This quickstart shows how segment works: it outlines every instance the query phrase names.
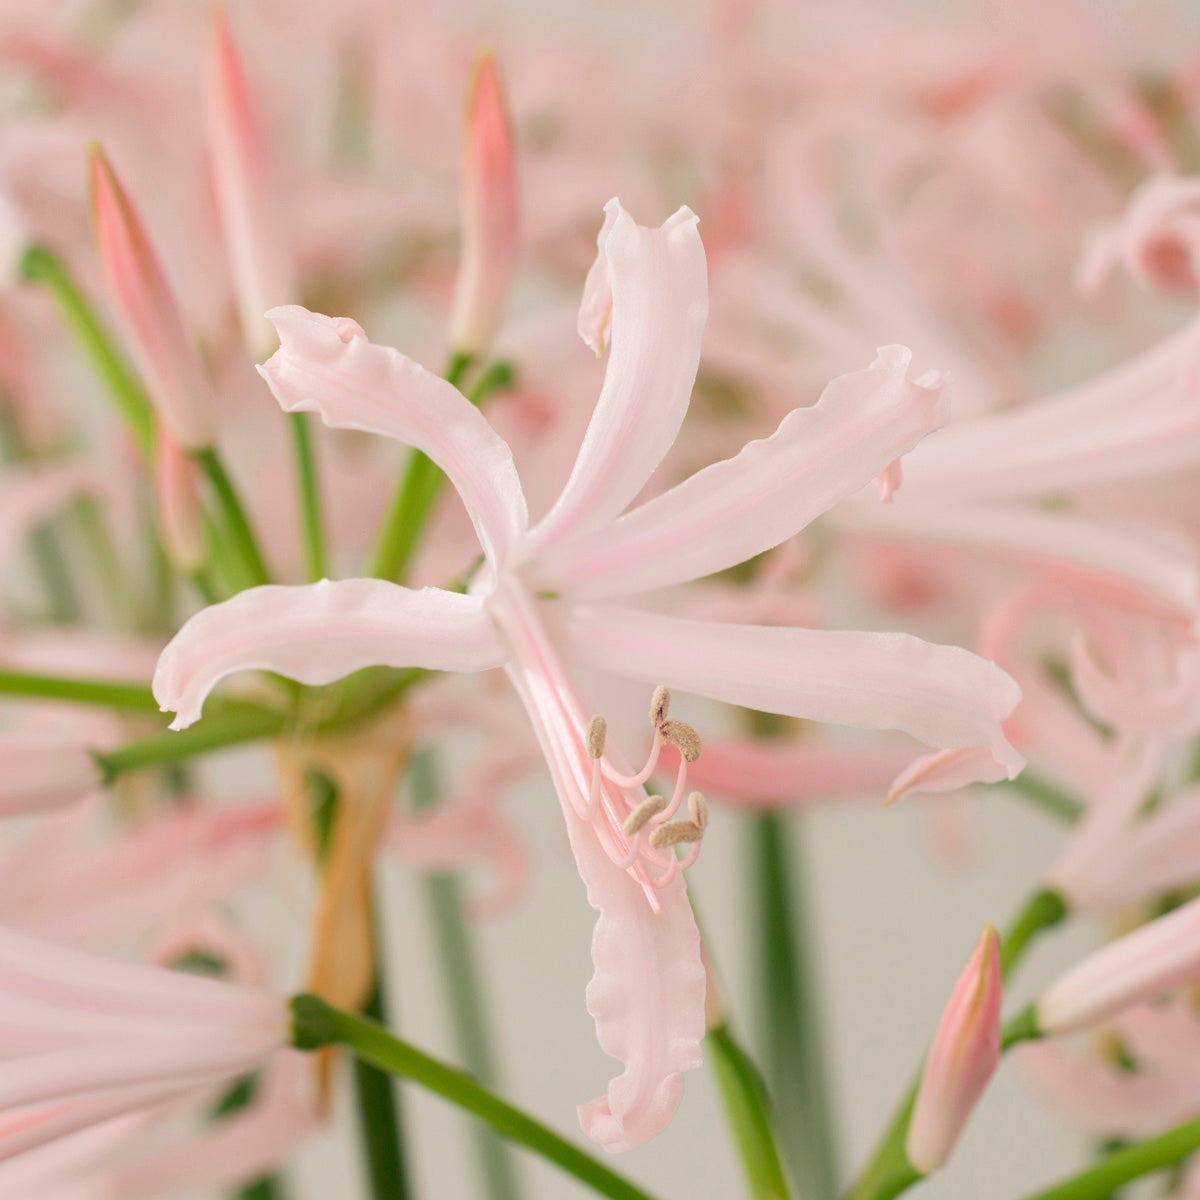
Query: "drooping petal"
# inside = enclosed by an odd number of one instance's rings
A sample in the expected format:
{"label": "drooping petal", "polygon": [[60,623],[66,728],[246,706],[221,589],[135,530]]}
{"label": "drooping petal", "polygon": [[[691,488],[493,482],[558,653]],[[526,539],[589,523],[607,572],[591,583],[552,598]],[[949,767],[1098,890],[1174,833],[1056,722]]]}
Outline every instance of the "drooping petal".
{"label": "drooping petal", "polygon": [[886,802],[890,804],[905,796],[921,792],[943,792],[954,791],[975,783],[996,783],[1008,778],[1008,772],[1004,765],[994,759],[988,747],[970,747],[941,750],[917,759],[896,777],[887,793]]}
{"label": "drooping petal", "polygon": [[785,541],[839,501],[859,491],[946,419],[947,407],[940,376],[911,383],[905,376],[912,354],[902,346],[886,346],[868,369],[833,379],[814,406],[793,410],[769,438],[748,443],[735,457],[713,465],[606,526],[558,543],[538,569],[549,586],[561,585],[576,595],[613,596],[686,582],[737,565]]}
{"label": "drooping petal", "polygon": [[250,589],[221,604],[204,609],[189,620],[162,653],[154,679],[154,695],[164,710],[177,712],[171,728],[182,729],[199,718],[205,697],[226,674],[249,669],[271,670],[310,685],[323,685],[370,665],[468,671],[486,670],[501,665],[506,658],[484,608],[484,599],[430,588],[415,591],[382,581],[363,578],[293,587],[271,586]]}
{"label": "drooping petal", "polygon": [[286,411],[317,411],[328,426],[355,429],[392,437],[428,455],[444,471],[461,496],[489,560],[499,568],[528,523],[525,501],[509,448],[480,413],[453,385],[429,372],[394,349],[372,344],[358,325],[347,318],[328,318],[294,305],[270,310],[282,346],[259,370]]}
{"label": "drooping petal", "polygon": [[572,654],[591,667],[762,711],[865,728],[899,730],[940,749],[989,746],[995,759],[1014,777],[1024,762],[1005,738],[1000,725],[1019,701],[1019,688],[1005,672],[961,648],[928,643],[909,635],[717,624],[612,606],[570,609],[565,621]]}
{"label": "drooping petal", "polygon": [[[708,310],[706,263],[695,214],[682,207],[657,230],[638,226],[614,198],[608,205],[597,258],[607,266],[588,274],[585,309],[602,309],[606,290],[611,290],[611,343],[605,381],[568,482],[549,514],[533,532],[534,544],[541,549],[573,531],[598,528],[617,516],[635,499],[676,438],[688,405],[699,361],[701,340]],[[590,334],[598,346],[603,343],[603,320]]]}

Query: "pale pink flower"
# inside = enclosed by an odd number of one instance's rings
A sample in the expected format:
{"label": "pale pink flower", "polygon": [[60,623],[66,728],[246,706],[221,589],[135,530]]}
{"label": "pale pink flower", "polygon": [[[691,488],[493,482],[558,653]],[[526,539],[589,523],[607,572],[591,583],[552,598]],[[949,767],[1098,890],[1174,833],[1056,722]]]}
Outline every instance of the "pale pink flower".
{"label": "pale pink flower", "polygon": [[189,450],[206,447],[213,442],[215,417],[212,390],[204,366],[140,218],[101,150],[93,148],[90,159],[94,235],[110,292],[136,360],[158,414],[180,445]]}
{"label": "pale pink flower", "polygon": [[474,356],[485,350],[495,332],[517,259],[519,232],[513,134],[494,58],[486,53],[477,61],[472,82],[463,134],[461,193],[461,217],[462,241],[459,270],[448,342],[452,351]]}
{"label": "pale pink flower", "polygon": [[[908,351],[886,347],[871,368],[833,381],[817,405],[789,414],[775,434],[626,513],[679,432],[694,380],[705,317],[705,261],[693,214],[683,208],[657,230],[638,227],[616,201],[610,203],[581,309],[581,333],[591,346],[611,345],[606,380],[571,476],[549,513],[531,529],[509,448],[461,393],[395,351],[370,344],[357,324],[288,307],[273,314],[283,347],[261,370],[285,410],[319,410],[328,424],[392,435],[429,455],[456,485],[487,557],[468,596],[365,579],[254,589],[194,617],[164,652],[154,692],[182,728],[198,718],[207,693],[231,671],[264,667],[318,685],[372,664],[477,672],[504,665],[526,707],[554,778],[577,862],[600,918],[593,945],[597,971],[587,995],[603,1047],[627,1064],[606,1095],[580,1111],[586,1132],[613,1151],[636,1144],[662,1129],[680,1101],[683,1071],[698,1066],[703,1024],[703,982],[698,938],[679,872],[696,858],[705,820],[702,797],[689,800],[691,820],[672,820],[685,795],[689,749],[657,700],[652,711],[653,742],[647,766],[634,774],[589,717],[563,661],[791,716],[905,731],[937,747],[987,745],[1011,775],[1022,765],[998,727],[1017,701],[1017,690],[1003,673],[959,648],[936,646],[905,636],[712,623],[645,611],[616,601],[709,575],[761,553],[792,536],[832,504],[867,485],[943,418],[940,380],[907,381]],[[642,789],[665,742],[684,749],[671,801],[651,810]],[[681,863],[672,846],[680,839],[696,843]]]}
{"label": "pale pink flower", "polygon": [[988,926],[950,994],[922,1073],[905,1144],[907,1157],[912,1166],[924,1176],[940,1168],[949,1157],[969,1117],[998,1065],[1000,1054],[1000,1025],[1002,989],[999,936]]}
{"label": "pale pink flower", "polygon": [[203,1091],[263,1065],[290,1041],[289,1016],[284,1000],[259,990],[162,969],[96,957],[8,930],[0,930],[0,1011],[3,1015],[0,1060],[0,1158],[6,1158],[101,1122]]}
{"label": "pale pink flower", "polygon": [[1200,977],[1200,900],[1192,900],[1183,906],[1136,929],[1086,957],[1046,988],[1036,1003],[1037,1027],[1045,1034],[1062,1034],[1100,1024],[1133,1005],[1167,994]]}

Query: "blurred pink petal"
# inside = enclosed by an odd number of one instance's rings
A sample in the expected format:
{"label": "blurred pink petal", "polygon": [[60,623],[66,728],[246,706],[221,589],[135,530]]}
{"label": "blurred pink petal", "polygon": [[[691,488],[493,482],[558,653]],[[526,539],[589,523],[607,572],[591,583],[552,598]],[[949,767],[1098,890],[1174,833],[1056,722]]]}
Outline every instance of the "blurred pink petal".
{"label": "blurred pink petal", "polygon": [[1010,777],[1006,767],[995,759],[987,747],[973,747],[964,749],[949,749],[936,752],[917,759],[895,778],[886,796],[886,803],[891,804],[904,797],[919,792],[940,792],[955,791],[974,783],[998,783]]}
{"label": "blurred pink petal", "polygon": [[157,519],[164,549],[175,567],[183,573],[195,572],[207,560],[208,546],[199,487],[199,469],[174,440],[166,429],[160,426],[156,435],[154,480]]}
{"label": "blurred pink petal", "polygon": [[77,803],[101,785],[101,773],[92,753],[76,740],[57,738],[42,738],[19,734],[0,734],[0,816],[13,816],[54,811]]}
{"label": "blurred pink petal", "polygon": [[381,580],[361,578],[296,587],[268,586],[251,589],[191,617],[162,654],[154,677],[154,695],[164,710],[177,713],[171,728],[185,728],[199,718],[206,696],[227,674],[250,669],[272,670],[311,685],[323,685],[370,665],[477,671],[502,665],[505,655],[485,610],[484,599],[431,588],[414,591]]}
{"label": "blurred pink petal", "polygon": [[397,439],[428,455],[446,474],[462,498],[488,558],[498,566],[506,559],[516,541],[524,534],[527,520],[524,498],[508,446],[497,436],[483,416],[456,388],[393,349],[371,344],[357,324],[347,319],[332,319],[292,305],[270,311],[282,346],[259,370],[286,411],[318,411],[327,425],[373,432]]}

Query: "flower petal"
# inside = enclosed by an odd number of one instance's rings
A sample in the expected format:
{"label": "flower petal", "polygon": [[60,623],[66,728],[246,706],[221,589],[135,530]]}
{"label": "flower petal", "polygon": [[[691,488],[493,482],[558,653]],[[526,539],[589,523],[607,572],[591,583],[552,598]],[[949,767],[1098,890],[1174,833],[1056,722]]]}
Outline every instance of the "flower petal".
{"label": "flower petal", "polygon": [[0,817],[51,811],[75,804],[101,784],[100,772],[94,757],[79,740],[57,737],[40,737],[17,734],[0,734]]}
{"label": "flower petal", "polygon": [[468,671],[480,671],[501,665],[506,658],[484,609],[484,599],[431,588],[414,591],[384,581],[364,578],[294,587],[266,586],[249,590],[193,616],[163,651],[154,679],[154,693],[164,711],[177,712],[172,728],[185,728],[199,718],[205,698],[221,679],[238,670],[257,669],[274,671],[309,685],[323,685],[370,665]]}
{"label": "flower petal", "polygon": [[718,624],[611,606],[572,609],[566,619],[571,651],[579,660],[595,668],[762,711],[867,728],[901,730],[936,748],[954,748],[987,745],[1012,778],[1024,762],[1004,737],[1000,723],[1015,707],[1021,691],[1001,669],[961,648],[929,643],[905,634]]}
{"label": "flower petal", "polygon": [[525,500],[509,448],[480,413],[453,385],[429,372],[394,349],[372,344],[358,325],[346,318],[330,318],[294,305],[274,308],[267,315],[274,323],[282,346],[259,370],[286,411],[318,411],[327,425],[390,436],[428,455],[449,477],[462,499],[489,560],[498,567],[527,526]]}
{"label": "flower petal", "polygon": [[[708,310],[706,262],[694,212],[683,206],[657,230],[637,225],[614,198],[606,207],[606,222],[599,241],[599,257],[587,283],[584,308],[590,312],[601,305],[606,286],[611,288],[611,349],[603,388],[568,482],[549,514],[532,535],[539,549],[576,530],[596,528],[613,519],[635,499],[676,438],[688,405],[699,362],[701,340]],[[602,344],[603,321],[588,336]]]}
{"label": "flower petal", "polygon": [[904,346],[886,346],[868,369],[833,379],[814,406],[791,411],[771,437],[748,443],[735,457],[710,466],[605,527],[562,543],[550,553],[545,582],[590,596],[612,596],[671,585],[706,576],[745,561],[785,541],[839,501],[859,491],[946,419],[947,409],[940,376],[910,383],[905,374],[912,355]]}

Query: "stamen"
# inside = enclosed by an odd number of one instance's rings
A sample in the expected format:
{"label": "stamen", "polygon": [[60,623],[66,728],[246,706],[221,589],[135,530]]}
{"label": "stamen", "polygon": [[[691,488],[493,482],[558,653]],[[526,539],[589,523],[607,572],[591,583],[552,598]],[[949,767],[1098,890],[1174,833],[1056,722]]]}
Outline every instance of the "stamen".
{"label": "stamen", "polygon": [[702,750],[702,741],[697,731],[690,725],[685,722],[676,720],[667,720],[659,727],[663,740],[676,747],[688,762],[694,762],[700,757]]}
{"label": "stamen", "polygon": [[656,730],[651,749],[646,764],[637,774],[630,776],[625,775],[617,771],[604,759],[601,764],[605,777],[611,782],[623,788],[630,788],[641,787],[652,775],[659,759],[663,742],[660,732]]}
{"label": "stamen", "polygon": [[622,830],[626,836],[632,837],[644,828],[651,818],[663,812],[666,807],[666,800],[660,795],[652,795],[645,800],[632,810],[623,823]]}
{"label": "stamen", "polygon": [[663,849],[680,844],[700,842],[704,835],[708,819],[708,814],[706,801],[700,792],[692,792],[688,798],[688,808],[692,820],[673,820],[660,825],[651,833],[649,840],[651,846],[656,849]]}
{"label": "stamen", "polygon": [[671,698],[668,687],[659,685],[655,690],[652,696],[649,715],[650,722],[653,728],[659,729],[667,719]]}
{"label": "stamen", "polygon": [[586,748],[588,757],[594,760],[601,758],[604,752],[606,742],[607,730],[606,719],[602,716],[597,715],[592,717],[589,723],[586,736]]}

